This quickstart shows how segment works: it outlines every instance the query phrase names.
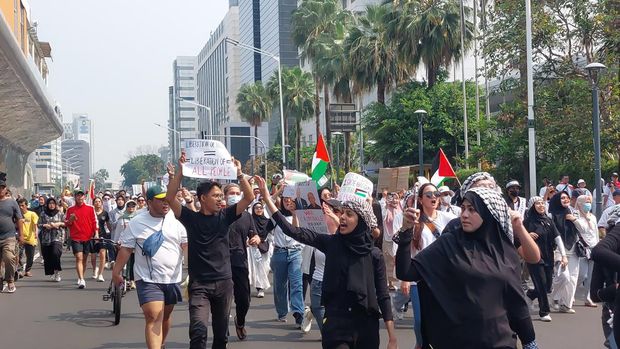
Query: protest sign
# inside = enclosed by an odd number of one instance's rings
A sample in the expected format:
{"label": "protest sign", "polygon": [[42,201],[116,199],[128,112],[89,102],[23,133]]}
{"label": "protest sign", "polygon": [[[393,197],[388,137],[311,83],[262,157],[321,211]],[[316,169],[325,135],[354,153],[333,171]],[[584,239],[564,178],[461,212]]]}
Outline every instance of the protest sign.
{"label": "protest sign", "polygon": [[409,188],[408,182],[409,172],[409,167],[400,167],[396,168],[380,168],[379,170],[378,191],[386,190],[389,192],[396,192],[400,190]]}
{"label": "protest sign", "polygon": [[186,161],[183,165],[183,175],[188,177],[214,179],[224,179],[233,180],[237,178],[237,171],[231,158],[230,154],[226,148],[221,142],[213,140],[203,140],[195,139],[184,141],[184,148],[186,156]]}
{"label": "protest sign", "polygon": [[137,195],[142,194],[142,185],[140,184],[132,184],[132,189],[133,195]]}
{"label": "protest sign", "polygon": [[301,227],[310,229],[317,232],[327,232],[327,227],[321,206],[317,190],[316,182],[312,181],[305,182],[297,183],[293,186],[296,208],[295,214]]}
{"label": "protest sign", "polygon": [[371,181],[363,176],[355,173],[347,173],[343,181],[339,192],[338,193],[338,200],[343,201],[359,201],[357,202],[365,201],[372,195],[373,189],[373,185]]}

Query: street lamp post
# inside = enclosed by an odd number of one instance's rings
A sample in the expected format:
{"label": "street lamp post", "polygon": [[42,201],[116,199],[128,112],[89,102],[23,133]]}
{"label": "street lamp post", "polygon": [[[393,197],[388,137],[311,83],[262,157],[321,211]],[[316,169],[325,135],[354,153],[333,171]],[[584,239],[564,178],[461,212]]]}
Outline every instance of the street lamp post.
{"label": "street lamp post", "polygon": [[[336,175],[336,183],[340,182],[339,181],[340,161],[340,157],[339,159],[340,153],[340,146],[339,148],[340,142],[338,137],[335,137],[336,141],[337,150],[336,155],[336,166],[337,170]],[[340,136],[344,134],[341,132],[335,131],[337,132],[332,132],[332,135],[336,136]]]}
{"label": "street lamp post", "polygon": [[226,37],[225,42],[237,47],[241,48],[269,57],[273,59],[277,62],[278,68],[278,79],[280,110],[282,153],[282,157],[283,169],[286,169],[286,164],[285,141],[286,135],[284,127],[284,119],[283,96],[282,82],[281,61],[280,56],[263,50],[259,48],[249,45],[241,43],[239,41]]}
{"label": "street lamp post", "polygon": [[420,109],[414,112],[415,115],[417,115],[418,121],[418,134],[419,138],[418,142],[419,160],[419,176],[424,176],[424,172],[423,151],[423,125],[424,119],[427,114],[428,113],[424,110]]}
{"label": "street lamp post", "polygon": [[592,89],[592,98],[593,108],[592,112],[593,128],[594,154],[594,168],[596,200],[596,214],[597,220],[600,219],[602,211],[601,163],[600,138],[600,129],[599,100],[598,85],[602,71],[607,67],[600,63],[591,63],[586,66]]}
{"label": "street lamp post", "polygon": [[212,110],[210,107],[191,101],[188,100],[181,97],[176,97],[177,100],[199,107],[206,109],[208,112],[209,118],[208,129],[208,133],[212,135],[214,127]]}
{"label": "street lamp post", "polygon": [[[178,139],[178,145],[180,148],[181,144],[181,136],[180,132],[172,128],[162,125],[158,123],[152,123],[155,125],[159,127],[164,128],[176,134]],[[178,149],[176,149],[176,141],[173,148],[171,151],[173,155],[171,160],[174,160],[174,156],[179,156],[179,152],[180,153]]]}

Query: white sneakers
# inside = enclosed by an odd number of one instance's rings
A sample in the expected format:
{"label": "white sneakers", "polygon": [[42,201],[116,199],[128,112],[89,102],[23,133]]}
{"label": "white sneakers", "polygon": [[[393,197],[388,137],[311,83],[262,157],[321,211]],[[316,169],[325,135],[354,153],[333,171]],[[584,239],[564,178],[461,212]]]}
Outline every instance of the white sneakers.
{"label": "white sneakers", "polygon": [[103,282],[106,280],[104,279],[102,274],[99,274],[96,280],[98,281],[96,282]]}
{"label": "white sneakers", "polygon": [[301,324],[301,332],[305,334],[306,333],[308,333],[311,329],[312,322],[313,316],[311,311],[309,307],[305,306],[302,323]]}
{"label": "white sneakers", "polygon": [[53,281],[57,282],[61,282],[62,278],[61,277],[60,272],[57,271],[53,276]]}
{"label": "white sneakers", "polygon": [[259,290],[257,293],[257,298],[264,298],[265,296],[265,294],[263,290]]}
{"label": "white sneakers", "polygon": [[86,284],[84,279],[78,279],[78,280],[77,284],[79,289],[84,289]]}
{"label": "white sneakers", "polygon": [[92,279],[97,279],[99,274],[99,269],[100,268],[96,267],[93,273]]}
{"label": "white sneakers", "polygon": [[541,318],[539,319],[543,322],[551,322],[552,320],[552,319],[548,313],[547,315],[539,317]]}

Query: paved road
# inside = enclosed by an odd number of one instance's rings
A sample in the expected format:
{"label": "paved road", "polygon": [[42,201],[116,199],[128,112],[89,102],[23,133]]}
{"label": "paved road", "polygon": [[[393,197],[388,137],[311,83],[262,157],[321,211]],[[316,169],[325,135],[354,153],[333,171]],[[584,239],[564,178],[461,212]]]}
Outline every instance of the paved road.
{"label": "paved road", "polygon": [[[75,285],[76,280],[74,271],[69,269],[71,262],[69,258],[62,258],[66,269],[62,283],[49,282],[42,277],[43,271],[38,262],[34,270],[34,277],[21,280],[16,294],[0,294],[0,313],[3,319],[0,325],[0,348],[25,349],[37,348],[58,349],[88,348],[93,349],[144,348],[143,321],[135,292],[131,292],[123,299],[123,315],[119,326],[112,325],[111,302],[101,301],[108,283],[97,283],[88,279],[86,289],[78,290]],[[320,348],[320,337],[315,323],[311,333],[303,335],[294,329],[292,315],[285,324],[276,322],[272,294],[268,293],[264,299],[253,298],[247,322],[248,340],[240,343],[234,335],[234,326],[231,321],[231,348],[260,348],[290,349]],[[577,315],[553,314],[553,323],[534,322],[540,347],[544,349],[555,348],[603,348],[600,326],[600,308],[594,309],[576,306]],[[167,342],[167,348],[188,348],[188,326],[189,328],[187,304],[176,306],[173,316],[174,324]],[[411,349],[414,337],[411,328],[411,317],[397,323],[397,333],[400,348]],[[385,340],[386,333],[383,329],[382,336]],[[109,279],[109,270],[104,275]]]}

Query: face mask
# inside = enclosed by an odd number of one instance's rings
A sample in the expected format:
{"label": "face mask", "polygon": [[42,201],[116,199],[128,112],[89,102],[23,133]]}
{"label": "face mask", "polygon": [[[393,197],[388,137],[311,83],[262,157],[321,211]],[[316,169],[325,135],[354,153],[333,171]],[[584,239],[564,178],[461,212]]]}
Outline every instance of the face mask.
{"label": "face mask", "polygon": [[517,190],[510,190],[509,193],[509,195],[513,197],[517,197],[519,195],[519,191]]}
{"label": "face mask", "polygon": [[590,212],[592,208],[592,204],[590,203],[585,203],[583,206],[583,211],[588,212]]}
{"label": "face mask", "polygon": [[241,200],[241,196],[239,195],[229,195],[227,199],[227,205],[230,206],[231,206],[237,203]]}
{"label": "face mask", "polygon": [[442,202],[446,205],[449,205],[451,201],[451,196],[442,196],[441,198]]}

